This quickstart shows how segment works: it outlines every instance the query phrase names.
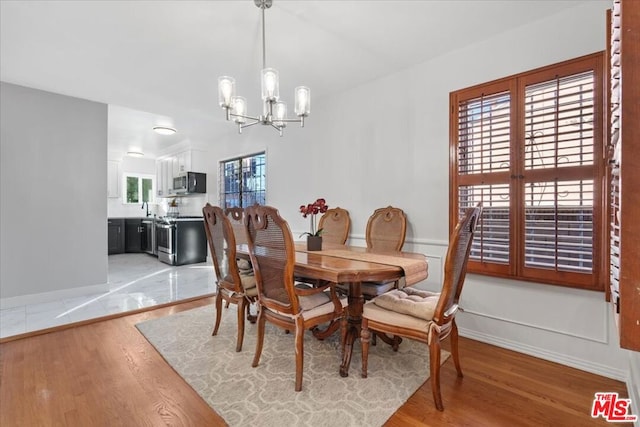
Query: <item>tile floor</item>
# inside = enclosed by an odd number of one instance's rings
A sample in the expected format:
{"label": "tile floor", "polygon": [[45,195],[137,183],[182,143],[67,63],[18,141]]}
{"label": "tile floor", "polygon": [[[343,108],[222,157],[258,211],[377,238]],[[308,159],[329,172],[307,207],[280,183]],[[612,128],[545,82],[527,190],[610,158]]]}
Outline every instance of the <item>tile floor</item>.
{"label": "tile floor", "polygon": [[215,275],[211,262],[173,267],[160,262],[154,257],[147,254],[120,254],[109,256],[109,265],[108,274],[109,292],[31,305],[8,308],[0,310],[0,338],[122,312],[129,311],[215,292]]}

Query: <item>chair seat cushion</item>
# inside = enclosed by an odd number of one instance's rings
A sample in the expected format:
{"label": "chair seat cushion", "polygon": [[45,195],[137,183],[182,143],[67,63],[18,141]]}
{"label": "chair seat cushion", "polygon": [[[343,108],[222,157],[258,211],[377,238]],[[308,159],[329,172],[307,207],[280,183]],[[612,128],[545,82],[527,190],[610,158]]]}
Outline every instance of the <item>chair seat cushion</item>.
{"label": "chair seat cushion", "polygon": [[256,281],[255,276],[251,275],[252,276],[247,276],[241,275],[240,277],[243,288],[247,291],[250,289],[256,288]]}
{"label": "chair seat cushion", "polygon": [[432,322],[424,319],[386,309],[378,305],[373,300],[364,304],[363,311],[363,317],[381,324],[392,325],[396,327],[415,330],[428,334],[429,330],[429,326]]}
{"label": "chair seat cushion", "polygon": [[241,276],[253,276],[254,272],[251,263],[247,260],[242,258],[238,258],[236,261],[237,267],[238,267],[238,271]]}
{"label": "chair seat cushion", "polygon": [[[299,296],[298,300],[300,304],[302,319],[308,319],[331,313],[334,311],[334,306],[331,300],[329,292],[325,291],[326,292],[319,292],[315,294],[303,296]],[[294,286],[304,289],[310,289],[313,287],[309,284],[297,282]],[[348,305],[348,299],[345,297],[339,300],[343,308]],[[275,310],[274,311],[279,314],[288,317],[293,317],[293,315]]]}
{"label": "chair seat cushion", "polygon": [[[240,275],[241,283],[244,290],[248,293],[249,290],[255,289],[255,293],[249,296],[253,296],[257,295],[256,281],[255,276],[251,275],[252,276],[248,276]],[[224,281],[233,284],[233,280],[232,276],[229,275],[224,278]]]}
{"label": "chair seat cushion", "polygon": [[385,309],[399,313],[408,315],[429,321],[432,319],[440,294],[427,291],[423,291],[410,288],[395,289],[376,297],[373,301],[376,305]]}
{"label": "chair seat cushion", "polygon": [[237,263],[238,269],[242,271],[243,270],[247,271],[248,270],[252,270],[252,267],[250,261],[246,259],[242,258],[238,258],[236,261]]}

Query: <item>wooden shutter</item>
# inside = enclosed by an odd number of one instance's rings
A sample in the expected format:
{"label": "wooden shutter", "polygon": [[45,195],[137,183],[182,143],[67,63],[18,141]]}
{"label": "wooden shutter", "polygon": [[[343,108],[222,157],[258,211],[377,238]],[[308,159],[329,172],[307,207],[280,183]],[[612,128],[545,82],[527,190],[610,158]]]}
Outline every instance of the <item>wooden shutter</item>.
{"label": "wooden shutter", "polygon": [[521,148],[517,175],[522,178],[519,185],[520,195],[522,234],[519,251],[522,255],[520,262],[522,276],[533,280],[569,283],[588,288],[601,287],[599,280],[600,264],[594,262],[594,254],[601,249],[599,232],[603,206],[599,178],[602,166],[602,117],[602,81],[601,56],[569,63],[565,66],[529,74],[520,78],[519,91],[523,97],[521,132],[523,144]]}
{"label": "wooden shutter", "polygon": [[451,93],[450,230],[466,208],[482,201],[483,211],[472,246],[468,268],[469,272],[592,289],[602,289],[602,263],[593,254],[601,254],[603,218],[602,179],[604,171],[602,151],[603,55],[599,53]]}

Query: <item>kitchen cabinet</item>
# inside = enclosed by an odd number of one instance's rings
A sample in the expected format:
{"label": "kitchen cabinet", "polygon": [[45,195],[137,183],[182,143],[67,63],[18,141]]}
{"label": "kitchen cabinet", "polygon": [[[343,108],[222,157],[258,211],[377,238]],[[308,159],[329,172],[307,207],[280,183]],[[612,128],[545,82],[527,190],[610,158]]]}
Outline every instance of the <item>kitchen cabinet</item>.
{"label": "kitchen cabinet", "polygon": [[125,252],[125,244],[124,240],[125,232],[125,222],[124,218],[109,218],[107,222],[108,228],[108,254],[119,254]]}
{"label": "kitchen cabinet", "polygon": [[129,253],[134,252],[144,252],[143,241],[147,240],[145,230],[143,226],[141,218],[125,218],[125,252]]}
{"label": "kitchen cabinet", "polygon": [[173,158],[165,159],[156,161],[156,175],[157,197],[167,197],[171,196],[172,192],[172,187],[173,179],[172,181],[173,167]]}
{"label": "kitchen cabinet", "polygon": [[178,153],[175,157],[173,175],[174,177],[179,176],[189,171],[193,171],[192,166],[192,156],[193,150],[189,150]]}
{"label": "kitchen cabinet", "polygon": [[107,192],[108,198],[116,198],[120,197],[120,162],[116,161],[107,161]]}
{"label": "kitchen cabinet", "polygon": [[193,171],[198,172],[206,172],[206,151],[188,149],[174,153],[161,159],[156,162],[156,175],[157,197],[174,197],[173,184],[173,178],[184,174],[184,173]]}

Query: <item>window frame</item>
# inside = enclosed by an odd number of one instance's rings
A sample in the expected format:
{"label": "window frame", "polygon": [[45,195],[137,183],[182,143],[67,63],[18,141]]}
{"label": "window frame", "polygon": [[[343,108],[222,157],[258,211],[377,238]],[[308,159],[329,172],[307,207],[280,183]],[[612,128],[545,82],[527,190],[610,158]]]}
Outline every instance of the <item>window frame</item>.
{"label": "window frame", "polygon": [[[150,204],[155,204],[156,188],[156,176],[151,174],[132,173],[128,173],[124,172],[123,175],[123,186],[122,203],[126,205],[138,205],[146,202]],[[127,199],[128,196],[127,191],[128,187],[127,184],[128,178],[136,178],[138,181],[138,199],[141,201],[135,202],[129,202]],[[150,197],[150,200],[146,201],[144,200],[143,183],[143,179],[150,179],[152,185]]]}
{"label": "window frame", "polygon": [[[449,228],[451,233],[460,217],[459,190],[464,185],[507,185],[509,190],[509,224],[508,263],[484,262],[469,259],[467,272],[511,279],[601,291],[605,289],[607,270],[601,261],[607,257],[607,249],[603,243],[607,241],[606,176],[604,149],[606,138],[603,124],[605,116],[606,90],[604,67],[606,63],[604,52],[599,52],[455,91],[450,93],[450,146]],[[593,70],[593,165],[567,168],[564,172],[561,167],[533,169],[525,168],[526,126],[525,115],[526,87],[579,73]],[[541,182],[545,179],[559,182],[568,181],[573,177],[583,177],[587,171],[593,182],[592,259],[592,271],[588,273],[533,267],[525,265],[525,215],[527,208],[525,201],[527,183]],[[459,174],[459,107],[463,102],[473,100],[483,96],[490,96],[506,91],[509,95],[509,169],[493,172]]]}
{"label": "window frame", "polygon": [[[262,197],[258,196],[262,204],[266,204],[267,192],[267,156],[266,151],[259,152],[223,160],[219,162],[219,203],[222,208],[237,207],[245,207],[246,200],[244,189],[244,183],[245,175],[241,173],[239,176],[241,181],[238,184],[238,191],[227,191],[226,184],[225,165],[238,161],[239,165],[238,170],[243,170],[243,162],[257,157],[262,156],[264,160],[262,164],[257,166],[263,169],[264,175],[260,182],[263,184],[261,188],[253,192],[257,194],[262,192]],[[238,203],[228,202],[228,194],[236,194]],[[256,204],[260,202],[255,201],[256,197],[253,197]]]}

